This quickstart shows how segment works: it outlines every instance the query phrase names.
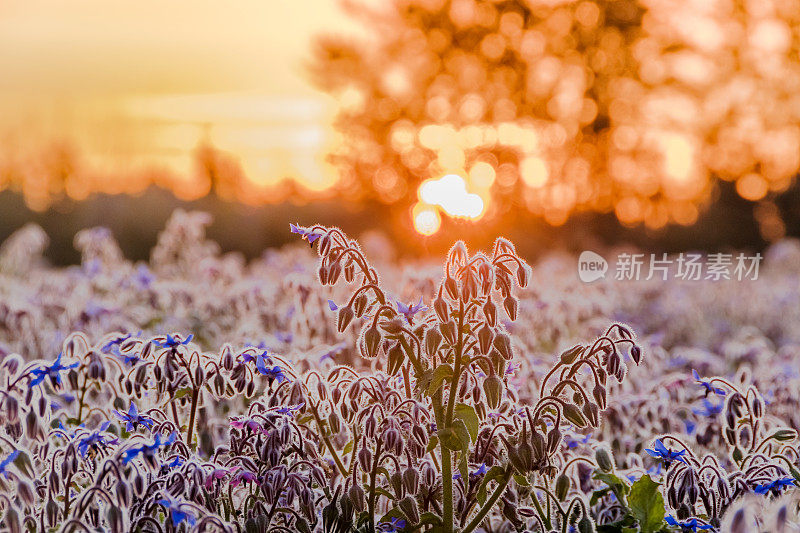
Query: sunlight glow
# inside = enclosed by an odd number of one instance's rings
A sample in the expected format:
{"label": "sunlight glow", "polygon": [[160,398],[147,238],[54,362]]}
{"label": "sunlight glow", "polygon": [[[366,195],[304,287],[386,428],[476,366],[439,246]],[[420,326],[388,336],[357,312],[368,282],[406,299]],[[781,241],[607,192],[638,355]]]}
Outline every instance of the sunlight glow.
{"label": "sunlight glow", "polygon": [[427,204],[439,206],[449,215],[455,217],[464,217],[472,219],[480,218],[484,208],[484,201],[478,194],[468,193],[464,179],[457,175],[449,174],[436,180],[427,180],[420,186],[419,197]]}

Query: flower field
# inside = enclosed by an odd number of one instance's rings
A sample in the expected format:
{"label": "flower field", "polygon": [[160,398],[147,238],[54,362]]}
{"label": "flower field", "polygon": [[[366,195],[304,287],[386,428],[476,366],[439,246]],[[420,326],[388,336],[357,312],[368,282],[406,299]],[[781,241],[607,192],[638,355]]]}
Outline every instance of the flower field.
{"label": "flower field", "polygon": [[0,247],[0,519],[4,531],[129,532],[512,532],[800,531],[800,451],[797,438],[800,408],[800,243],[786,239],[769,247],[757,281],[578,281],[575,257],[553,253],[528,264],[504,238],[482,252],[457,243],[441,261],[394,261],[390,243],[373,236],[360,243],[332,227],[287,225],[299,243],[248,263],[236,254],[224,254],[206,236],[207,215],[178,211],[170,219],[146,263],[128,261],[107,229],[84,230],[74,239],[83,261],[77,266],[55,269],[41,258],[48,238],[36,225],[22,228]]}

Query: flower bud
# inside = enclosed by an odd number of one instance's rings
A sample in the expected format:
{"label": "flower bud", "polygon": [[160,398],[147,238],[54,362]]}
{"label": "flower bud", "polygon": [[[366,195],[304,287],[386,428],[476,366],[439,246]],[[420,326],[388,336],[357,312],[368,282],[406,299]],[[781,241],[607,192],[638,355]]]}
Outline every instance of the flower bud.
{"label": "flower bud", "polygon": [[364,472],[371,472],[372,466],[372,452],[364,444],[358,452],[358,458],[359,464]]}
{"label": "flower bud", "polygon": [[348,491],[348,496],[353,506],[358,513],[363,512],[366,508],[366,502],[365,493],[363,489],[360,485],[356,483],[351,486]]}
{"label": "flower bud", "polygon": [[444,286],[446,291],[449,297],[453,300],[457,300],[459,297],[458,285],[455,279],[449,276],[445,279]]}
{"label": "flower bud", "polygon": [[613,461],[611,456],[608,450],[604,447],[598,447],[595,451],[595,460],[602,471],[607,472],[611,472],[613,469]]}
{"label": "flower bud", "polygon": [[638,364],[639,366],[641,359],[641,349],[638,345],[634,345],[631,349],[630,353],[631,357],[637,366]]}
{"label": "flower bud", "polygon": [[518,300],[513,296],[509,296],[504,299],[503,303],[504,309],[506,313],[511,321],[515,321],[517,317],[518,313]]}
{"label": "flower bud", "polygon": [[427,355],[431,357],[437,352],[440,345],[442,341],[442,336],[438,328],[428,328],[425,333],[425,350]]}
{"label": "flower bud", "polygon": [[337,320],[337,328],[340,333],[345,331],[353,319],[355,314],[352,308],[348,305],[349,306],[340,307],[338,311]]}
{"label": "flower bud", "polygon": [[412,494],[416,494],[419,485],[419,481],[420,477],[417,469],[413,467],[408,467],[403,471],[402,478],[402,482],[405,489],[407,493]]}
{"label": "flower bud", "polygon": [[566,498],[570,488],[571,483],[570,479],[566,474],[562,473],[558,477],[556,481],[555,488],[555,493],[558,499],[563,502]]}
{"label": "flower bud", "polygon": [[408,519],[411,524],[417,524],[420,519],[420,515],[418,505],[416,499],[412,496],[408,495],[399,502],[399,508]]}
{"label": "flower bud", "polygon": [[361,353],[362,357],[371,359],[377,356],[382,338],[381,334],[376,326],[369,326],[365,331],[362,338],[363,339]]}
{"label": "flower bud", "polygon": [[447,342],[452,345],[456,343],[457,327],[455,321],[451,319],[447,322],[441,323],[439,327],[442,335]]}
{"label": "flower bud", "polygon": [[494,338],[494,333],[492,329],[485,324],[484,326],[480,328],[477,335],[479,343],[479,349],[481,354],[486,355],[489,351],[491,347],[493,338]]}
{"label": "flower bud", "polygon": [[390,375],[394,375],[399,372],[406,358],[405,353],[400,343],[396,342],[389,350],[387,356],[388,361],[387,372]]}
{"label": "flower bud", "polygon": [[563,415],[566,419],[577,427],[581,428],[586,426],[587,422],[580,410],[575,406],[571,404],[563,404],[562,411]]}
{"label": "flower bud", "polygon": [[487,298],[487,299],[483,306],[483,311],[487,324],[491,327],[496,327],[496,313],[497,315],[496,306],[491,298]]}
{"label": "flower bud", "polygon": [[513,352],[511,344],[511,340],[507,333],[498,333],[495,337],[493,341],[493,346],[500,354],[504,359],[509,360],[513,359]]}
{"label": "flower bud", "polygon": [[483,384],[484,393],[485,393],[488,405],[491,410],[495,410],[499,406],[503,390],[503,384],[501,379],[494,374],[491,374],[484,379]]}

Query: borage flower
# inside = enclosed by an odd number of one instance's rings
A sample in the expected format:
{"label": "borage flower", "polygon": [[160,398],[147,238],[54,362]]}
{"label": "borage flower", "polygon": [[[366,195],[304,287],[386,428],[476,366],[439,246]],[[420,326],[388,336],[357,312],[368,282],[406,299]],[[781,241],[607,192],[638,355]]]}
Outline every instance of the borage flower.
{"label": "borage flower", "polygon": [[790,486],[795,487],[796,483],[794,479],[790,477],[777,479],[768,483],[758,485],[754,488],[754,492],[758,494],[763,494],[765,495],[771,492],[774,494],[779,494],[782,489]]}
{"label": "borage flower", "polygon": [[422,297],[420,297],[418,304],[404,304],[403,302],[397,301],[396,302],[398,313],[404,315],[406,319],[409,324],[413,324],[414,315],[420,312],[428,311],[428,307],[422,304]]}
{"label": "borage flower", "polygon": [[298,234],[302,236],[301,237],[309,242],[309,244],[313,246],[314,242],[323,236],[323,233],[318,233],[314,231],[301,226],[290,223],[290,232],[294,234]]}
{"label": "borage flower", "polygon": [[174,431],[166,440],[162,441],[161,434],[157,433],[152,444],[146,444],[134,447],[125,451],[123,455],[123,463],[126,465],[141,454],[146,461],[154,465],[154,459],[158,448],[168,446],[175,442],[177,435]]}
{"label": "borage flower", "polygon": [[708,530],[713,529],[711,525],[700,522],[695,518],[687,519],[689,520],[680,521],[669,515],[664,517],[668,524],[675,527],[680,527],[683,532],[690,531],[695,533],[699,530]]}
{"label": "borage flower", "polygon": [[76,362],[65,366],[60,363],[64,352],[58,354],[58,358],[50,365],[44,365],[31,371],[33,378],[30,382],[30,386],[36,386],[43,382],[46,377],[49,377],[54,387],[58,387],[61,383],[61,372],[78,367],[80,363]]}
{"label": "borage flower", "polygon": [[3,460],[0,464],[0,475],[1,475],[8,479],[9,475],[7,471],[7,467],[15,460],[20,453],[20,450],[15,450],[10,453],[8,457]]}
{"label": "borage flower", "polygon": [[258,358],[256,362],[257,369],[259,373],[267,377],[270,381],[277,380],[280,384],[287,379],[285,374],[280,366],[276,365],[269,367],[263,358]]}
{"label": "borage flower", "polygon": [[692,411],[697,415],[710,418],[714,417],[721,413],[723,409],[723,403],[715,404],[711,402],[706,398],[703,398],[703,408],[693,408]]}
{"label": "borage flower", "polygon": [[299,410],[303,408],[305,404],[301,403],[296,405],[285,406],[274,409],[273,412],[283,415],[291,415],[295,411]]}
{"label": "borage flower", "polygon": [[188,335],[184,341],[180,341],[178,336],[173,337],[173,336],[168,334],[165,341],[154,341],[156,345],[160,348],[168,348],[175,349],[179,346],[183,345],[187,345],[193,338],[192,334]]}
{"label": "borage flower", "polygon": [[385,533],[396,533],[402,531],[406,526],[406,520],[395,517],[393,517],[387,522],[381,522],[378,526],[378,531]]}
{"label": "borage flower", "polygon": [[687,450],[674,451],[667,448],[664,444],[661,439],[656,439],[654,445],[654,449],[646,449],[645,451],[652,456],[669,463],[674,460],[686,463],[685,459],[683,457]]}
{"label": "borage flower", "polygon": [[110,421],[107,421],[101,425],[99,429],[91,432],[90,432],[78,440],[78,451],[84,458],[89,451],[95,452],[104,451],[107,447],[118,444],[119,440],[115,435],[105,434],[104,433],[110,425]]}
{"label": "borage flower", "polygon": [[126,422],[126,431],[130,432],[135,430],[139,425],[144,426],[147,430],[151,430],[155,421],[151,418],[145,415],[140,415],[136,406],[132,401],[126,414],[115,409],[113,412],[121,421]]}
{"label": "borage flower", "polygon": [[258,482],[257,474],[246,470],[242,470],[237,466],[230,471],[235,473],[234,474],[230,481],[230,486],[235,488],[242,483],[249,483]]}
{"label": "borage flower", "polygon": [[710,380],[705,380],[700,377],[696,370],[693,369],[692,372],[693,377],[696,383],[704,387],[705,389],[705,394],[706,398],[710,393],[721,395],[723,396],[727,393],[724,389],[717,387],[712,384]]}
{"label": "borage flower", "polygon": [[176,527],[185,522],[192,527],[196,522],[196,517],[188,511],[182,509],[181,506],[186,505],[186,504],[168,496],[155,502],[163,506],[170,516],[173,526]]}

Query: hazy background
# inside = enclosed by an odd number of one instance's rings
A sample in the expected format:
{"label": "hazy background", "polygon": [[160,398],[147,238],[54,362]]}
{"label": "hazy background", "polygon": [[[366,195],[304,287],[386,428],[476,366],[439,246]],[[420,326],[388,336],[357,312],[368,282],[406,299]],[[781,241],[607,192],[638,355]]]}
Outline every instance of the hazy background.
{"label": "hazy background", "polygon": [[[348,12],[335,0],[139,1],[76,0],[71,2],[6,0],[0,4],[0,241],[30,220],[42,225],[52,239],[49,256],[58,262],[75,261],[71,238],[83,226],[108,225],[131,257],[143,257],[174,207],[205,209],[216,215],[211,232],[225,247],[252,255],[285,241],[288,221],[337,223],[354,232],[371,227],[383,228],[410,252],[438,252],[457,234],[481,243],[503,233],[522,241],[532,254],[544,248],[625,242],[660,250],[740,248],[760,249],[771,241],[800,233],[800,213],[795,162],[800,161],[800,105],[792,92],[798,80],[798,7],[786,2],[600,1],[596,2],[431,0],[359,3]],[[442,134],[471,128],[500,140],[467,148],[442,144]],[[424,184],[455,175],[454,188],[425,196]],[[527,89],[500,79],[505,71],[526,73]],[[392,145],[399,127],[410,135],[411,145]],[[610,57],[623,57],[629,64],[607,66]],[[458,75],[478,72],[465,83]]]}

